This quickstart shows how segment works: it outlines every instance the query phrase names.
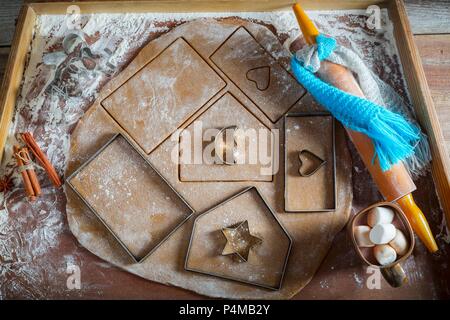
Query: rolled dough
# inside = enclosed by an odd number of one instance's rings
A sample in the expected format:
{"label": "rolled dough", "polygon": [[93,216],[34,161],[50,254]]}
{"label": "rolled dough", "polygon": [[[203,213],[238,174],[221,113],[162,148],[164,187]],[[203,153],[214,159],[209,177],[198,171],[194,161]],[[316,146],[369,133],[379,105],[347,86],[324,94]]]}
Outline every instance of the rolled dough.
{"label": "rolled dough", "polygon": [[[70,189],[66,187],[67,199],[67,216],[71,231],[81,244],[95,255],[125,270],[149,280],[180,287],[213,297],[244,299],[287,299],[298,293],[311,279],[327,253],[335,236],[345,225],[349,216],[352,199],[351,174],[351,158],[347,149],[345,133],[339,126],[336,131],[336,154],[337,210],[333,212],[305,213],[285,213],[283,196],[284,174],[283,161],[279,161],[280,167],[271,182],[252,181],[242,182],[179,182],[178,164],[172,161],[173,152],[177,149],[177,142],[169,138],[160,143],[148,156],[151,163],[171,184],[196,211],[196,216],[250,185],[256,186],[293,238],[293,244],[284,281],[280,290],[273,291],[187,271],[183,268],[193,221],[193,217],[185,223],[150,256],[140,264],[132,264],[128,256],[101,224]],[[279,88],[270,88],[278,94],[263,96],[269,103],[264,106],[254,104],[261,102],[250,98],[249,88],[239,88],[209,57],[235,32],[242,26],[265,49],[267,54],[273,54],[280,65],[274,69],[288,70],[289,53],[282,46],[270,30],[258,24],[236,19],[226,19],[218,21],[210,19],[202,19],[181,25],[145,46],[127,68],[105,86],[98,98],[79,122],[71,137],[71,150],[66,176],[70,174],[116,133],[121,132],[132,140],[134,136],[145,137],[146,133],[139,131],[127,133],[100,104],[179,38],[183,38],[208,65],[226,82],[226,86],[213,96],[188,119],[177,119],[177,125],[186,126],[226,92],[230,92],[254,115],[267,126],[272,126],[271,120],[280,115],[271,107],[286,99],[285,107],[294,100],[291,110],[296,112],[317,111],[315,105],[296,101],[304,93],[295,91],[299,97],[285,97],[281,101],[279,95],[292,85],[284,86],[282,81],[275,84]],[[122,107],[132,117],[138,114],[137,105],[123,103]],[[184,92],[184,86],[166,88],[176,97]],[[282,132],[282,120],[278,120],[273,126]],[[178,111],[185,115],[191,113],[192,105],[186,104],[191,109]],[[282,151],[283,137],[280,137],[280,155]],[[147,134],[152,134],[152,130],[146,129]],[[259,90],[252,81],[254,90]],[[135,86],[134,91],[143,90]],[[261,61],[268,61],[265,55]],[[157,64],[154,71],[159,72]],[[183,109],[184,103],[177,107]],[[262,73],[253,73],[252,77]],[[173,52],[176,59],[177,52]],[[280,111],[285,112],[287,107]]]}

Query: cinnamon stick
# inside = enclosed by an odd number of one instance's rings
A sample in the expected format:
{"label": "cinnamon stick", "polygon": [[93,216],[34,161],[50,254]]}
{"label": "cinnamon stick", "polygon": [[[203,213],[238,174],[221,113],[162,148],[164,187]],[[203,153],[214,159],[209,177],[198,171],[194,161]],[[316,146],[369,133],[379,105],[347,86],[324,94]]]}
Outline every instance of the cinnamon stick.
{"label": "cinnamon stick", "polygon": [[61,180],[52,164],[50,162],[47,157],[42,151],[38,145],[34,138],[30,132],[26,132],[21,134],[22,138],[28,147],[43,167],[49,176],[49,177],[52,182],[56,187],[60,187],[62,184]]}
{"label": "cinnamon stick", "polygon": [[[27,195],[30,201],[34,201],[36,198],[33,187],[28,174],[27,170],[21,170],[21,173],[22,179],[24,183],[24,187]],[[18,146],[13,147],[14,151],[14,155],[16,159],[17,164],[19,168],[24,166],[24,163],[19,154],[19,150],[20,151]]]}
{"label": "cinnamon stick", "polygon": [[19,154],[23,161],[25,166],[29,166],[31,167],[26,169],[27,173],[34,191],[35,196],[39,196],[41,193],[41,188],[35,171],[33,167],[32,166],[32,161],[29,153],[27,148],[25,146],[24,148],[20,149]]}

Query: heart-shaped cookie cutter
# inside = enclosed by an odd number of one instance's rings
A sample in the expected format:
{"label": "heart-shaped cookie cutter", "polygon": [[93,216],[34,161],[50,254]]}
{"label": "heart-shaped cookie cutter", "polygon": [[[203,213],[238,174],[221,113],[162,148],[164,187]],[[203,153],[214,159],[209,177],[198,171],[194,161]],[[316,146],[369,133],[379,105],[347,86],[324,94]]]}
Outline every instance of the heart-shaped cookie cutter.
{"label": "heart-shaped cookie cutter", "polygon": [[[299,163],[299,167],[298,172],[301,177],[309,177],[313,175],[322,167],[327,163],[327,161],[321,158],[309,150],[305,149],[304,149],[300,151],[299,150],[298,157]],[[303,163],[302,156],[302,155],[306,155],[305,154],[310,156],[319,162],[319,165],[307,172],[302,172]]]}
{"label": "heart-shaped cookie cutter", "polygon": [[[255,83],[256,88],[261,91],[264,91],[268,89],[270,85],[271,79],[270,75],[271,69],[270,71],[270,66],[259,66],[261,67],[252,68],[247,71],[246,76],[247,80],[249,80],[251,82]],[[258,85],[261,83],[258,80],[251,77],[251,74],[255,72],[259,72],[257,71],[262,70],[266,71],[267,69],[267,78],[263,86]]]}

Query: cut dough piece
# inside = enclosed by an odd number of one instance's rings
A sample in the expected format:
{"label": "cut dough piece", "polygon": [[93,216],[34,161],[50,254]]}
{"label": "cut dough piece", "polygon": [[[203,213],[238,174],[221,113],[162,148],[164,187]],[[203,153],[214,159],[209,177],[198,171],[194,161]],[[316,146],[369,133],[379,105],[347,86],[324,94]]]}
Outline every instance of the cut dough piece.
{"label": "cut dough piece", "polygon": [[374,226],[370,232],[369,236],[371,241],[375,244],[386,244],[393,240],[396,234],[396,229],[394,225],[390,224],[378,224]]}
{"label": "cut dough piece", "polygon": [[[333,117],[321,114],[304,116],[290,115],[285,117],[285,164],[286,168],[285,179],[285,210],[290,212],[313,211],[332,211],[336,205],[334,180],[335,170],[333,157],[334,123]],[[326,161],[315,173],[307,177],[300,176],[299,171],[307,168],[307,172],[315,165],[317,165],[317,161],[305,161],[305,158],[300,159],[300,151],[306,151],[313,154],[322,161]]]}
{"label": "cut dough piece", "polygon": [[[271,208],[267,206],[258,190],[254,187],[249,187],[219,204],[196,219],[193,230],[191,244],[186,262],[186,268],[189,270],[210,275],[221,278],[230,279],[268,288],[276,289],[282,286],[284,272],[291,247],[291,239],[273,213]],[[222,250],[227,242],[220,230],[238,225],[246,220],[251,229],[251,234],[262,240],[258,246],[252,248],[248,259],[245,263],[223,254]]]}
{"label": "cut dough piece", "polygon": [[[265,147],[266,153],[273,159],[272,132],[237,99],[228,92],[221,97],[209,108],[191,123],[180,136],[180,181],[272,181],[273,161],[266,164],[259,159],[253,162],[251,160],[251,145],[256,146]],[[208,132],[215,132],[219,129],[231,126],[237,126],[239,130],[243,132],[245,138],[245,142],[241,144],[243,163],[235,165],[226,165],[214,163],[208,163],[207,158],[200,162],[194,161],[195,157],[196,149],[200,149],[204,158],[208,146],[214,142],[214,136],[207,136]],[[202,135],[204,144],[204,148],[197,148],[195,141],[198,128],[198,124],[201,124]],[[184,158],[187,153],[193,158],[186,161]]]}
{"label": "cut dough piece", "polygon": [[378,224],[389,224],[393,221],[395,213],[391,209],[384,207],[375,207],[368,213],[367,220],[369,227],[373,227]]}
{"label": "cut dough piece", "polygon": [[403,256],[407,252],[409,247],[409,243],[403,232],[397,228],[396,235],[393,240],[389,242],[389,245],[395,250],[398,255]]}
{"label": "cut dough piece", "polygon": [[359,247],[373,247],[374,243],[370,240],[369,234],[371,230],[372,229],[368,226],[365,225],[355,226],[354,232],[355,238]]}
{"label": "cut dough piece", "polygon": [[254,36],[250,34],[246,28],[241,27],[236,30],[220,47],[211,57],[211,59],[260,109],[270,120],[274,123],[290,109],[303,95],[305,91],[292,75],[288,72],[255,40]]}
{"label": "cut dough piece", "polygon": [[110,114],[140,146],[146,153],[150,152],[173,132],[226,85],[219,76],[183,38],[179,38],[167,48],[102,102],[102,104]]}
{"label": "cut dough piece", "polygon": [[397,256],[396,251],[390,246],[385,244],[383,245],[378,245],[374,247],[374,255],[377,261],[383,266],[393,263],[397,258]]}
{"label": "cut dough piece", "polygon": [[96,213],[98,217],[110,230],[137,262],[145,257],[166,240],[171,233],[182,224],[192,214],[192,210],[167,183],[154,168],[150,166],[123,136],[119,135],[106,145],[104,149],[92,159],[84,165],[78,173],[70,179],[71,185]]}

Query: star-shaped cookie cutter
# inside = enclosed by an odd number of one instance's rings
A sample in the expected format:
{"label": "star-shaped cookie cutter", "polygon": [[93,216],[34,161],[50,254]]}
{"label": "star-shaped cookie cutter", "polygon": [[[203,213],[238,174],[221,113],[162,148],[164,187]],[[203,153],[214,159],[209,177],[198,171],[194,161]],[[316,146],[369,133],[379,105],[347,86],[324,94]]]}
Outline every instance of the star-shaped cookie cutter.
{"label": "star-shaped cookie cutter", "polygon": [[245,220],[232,227],[222,228],[222,232],[227,242],[221,254],[226,256],[227,255],[235,255],[242,261],[247,263],[249,255],[251,249],[258,244],[262,243],[262,239],[254,236],[250,233],[249,225],[247,220]]}

